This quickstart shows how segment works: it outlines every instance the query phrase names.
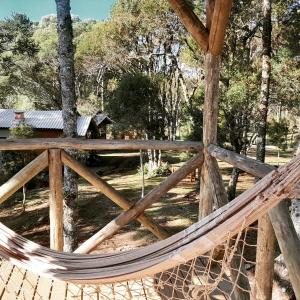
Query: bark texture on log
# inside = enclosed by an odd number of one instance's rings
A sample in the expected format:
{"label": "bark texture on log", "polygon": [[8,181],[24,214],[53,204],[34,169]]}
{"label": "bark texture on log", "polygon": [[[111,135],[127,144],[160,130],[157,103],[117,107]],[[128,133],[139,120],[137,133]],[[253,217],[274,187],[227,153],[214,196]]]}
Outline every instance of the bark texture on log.
{"label": "bark texture on log", "polygon": [[[206,147],[212,144],[217,144],[217,126],[219,107],[219,87],[220,65],[220,57],[207,53],[206,56],[205,66],[206,70],[206,83],[205,96],[203,120],[203,142]],[[220,182],[213,182],[210,173],[215,174],[219,172],[215,158],[210,159],[211,164],[207,159],[209,159],[209,155],[205,155],[205,162],[202,167],[201,173],[200,188],[199,215],[199,219],[201,219],[212,213],[214,204],[213,188],[214,184],[221,185],[223,184]],[[227,197],[223,200],[227,202]],[[220,175],[216,177],[220,179]]]}
{"label": "bark texture on log", "polygon": [[[63,130],[65,137],[76,137],[77,133],[76,97],[75,90],[74,52],[73,41],[73,35],[72,22],[70,10],[70,0],[56,0],[57,16],[58,48],[60,71],[59,73],[60,79],[62,102]],[[64,169],[64,245],[64,251],[71,252],[77,247],[77,235],[75,223],[75,220],[77,216],[77,203],[76,205],[78,191],[76,174],[66,166]]]}
{"label": "bark texture on log", "polygon": [[203,144],[200,142],[184,141],[180,141],[136,140],[101,140],[97,139],[85,140],[77,138],[60,138],[50,139],[44,138],[42,139],[23,139],[25,140],[18,139],[0,140],[0,150],[15,150],[19,151],[24,150],[37,150],[60,149],[64,150],[68,149],[101,151],[102,150],[149,150],[147,149],[155,150],[178,151],[183,151],[198,152],[203,150]]}
{"label": "bark texture on log", "polygon": [[274,269],[275,247],[276,239],[272,225],[268,215],[266,215],[258,220],[258,230],[257,251],[255,275],[255,284],[254,291],[255,299],[260,300],[267,300],[272,299],[273,280],[274,274]]}

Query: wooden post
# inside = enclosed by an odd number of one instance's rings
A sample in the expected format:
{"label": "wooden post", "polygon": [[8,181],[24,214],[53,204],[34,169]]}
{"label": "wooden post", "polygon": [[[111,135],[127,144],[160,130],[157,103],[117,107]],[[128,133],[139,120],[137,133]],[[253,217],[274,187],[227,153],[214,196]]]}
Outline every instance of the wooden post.
{"label": "wooden post", "polygon": [[[220,64],[220,57],[208,53],[206,56],[206,87],[204,108],[203,131],[203,141],[205,148],[211,144],[216,144],[217,140],[218,105],[219,80]],[[218,166],[216,159],[212,157],[205,150],[205,161],[203,165],[201,173],[200,190],[199,219],[204,218],[212,212],[214,203],[221,206],[227,203],[227,196],[220,172]]]}
{"label": "wooden post", "polygon": [[275,244],[276,240],[273,228],[269,218],[268,214],[267,214],[258,220],[258,232],[257,245],[256,262],[255,273],[254,298],[258,300],[265,300],[272,299],[273,279],[274,272]]}
{"label": "wooden post", "polygon": [[49,183],[50,193],[49,206],[50,228],[50,248],[59,251],[63,251],[63,180],[62,169],[61,154],[61,150],[57,149],[50,149],[49,152]]}

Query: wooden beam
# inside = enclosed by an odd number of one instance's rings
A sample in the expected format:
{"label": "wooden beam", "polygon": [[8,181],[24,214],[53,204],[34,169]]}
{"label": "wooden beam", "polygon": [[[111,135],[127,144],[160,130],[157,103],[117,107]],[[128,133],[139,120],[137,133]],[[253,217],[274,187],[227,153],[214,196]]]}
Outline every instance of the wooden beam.
{"label": "wooden beam", "polygon": [[217,56],[221,54],[223,48],[225,35],[229,20],[232,4],[233,0],[215,0],[213,18],[212,17],[211,27],[209,35],[209,52],[214,55]]}
{"label": "wooden beam", "polygon": [[[98,191],[102,193],[123,209],[126,210],[130,209],[134,205],[127,200],[116,190],[103,180],[95,173],[91,171],[85,167],[80,163],[74,159],[68,154],[64,151],[62,151],[62,159],[63,163],[69,167],[95,187]],[[149,217],[141,213],[137,220],[142,224],[156,236],[160,239],[166,239],[169,235],[163,228],[158,225]]]}
{"label": "wooden beam", "polygon": [[62,169],[63,167],[61,159],[61,149],[50,149],[49,152],[49,186],[50,190],[49,205],[50,231],[50,248],[59,251],[63,251],[63,243],[64,245],[63,236],[63,178]]}
{"label": "wooden beam", "polygon": [[195,156],[189,160],[186,164],[176,171],[169,176],[168,178],[155,188],[143,198],[136,203],[128,210],[124,212],[117,217],[84,243],[74,252],[76,253],[89,253],[98,246],[101,242],[110,237],[114,234],[119,230],[135,219],[148,208],[154,203],[159,201],[161,197],[193,171],[197,168],[203,164],[203,152]]}
{"label": "wooden beam", "polygon": [[[269,211],[269,215],[273,228],[287,267],[289,272],[289,277],[296,295],[296,297],[300,299],[300,255],[299,257],[300,242],[289,214],[288,208],[285,203],[281,203],[276,207]],[[209,145],[208,150],[211,155],[253,175],[262,178],[277,168],[266,164],[228,150],[226,150],[214,145]]]}
{"label": "wooden beam", "polygon": [[202,151],[203,147],[202,143],[198,142],[172,141],[161,141],[153,140],[149,141],[141,140],[119,140],[83,139],[57,138],[59,139],[24,139],[26,140],[18,139],[0,140],[0,151],[9,150],[14,150],[18,151],[25,150],[35,150],[64,149],[89,150],[99,151],[104,150],[146,150],[151,149],[155,150],[176,151],[188,151],[195,152]]}
{"label": "wooden beam", "polygon": [[48,153],[49,152],[45,151],[27,165],[15,175],[4,184],[0,187],[0,204],[4,202],[33,178],[42,171],[48,166]]}
{"label": "wooden beam", "polygon": [[208,146],[207,150],[210,154],[212,156],[220,160],[228,163],[235,167],[240,169],[256,177],[263,178],[267,174],[277,168],[266,164],[256,160],[248,157],[244,155],[238,154],[235,152],[227,150],[212,144]]}
{"label": "wooden beam", "polygon": [[168,0],[168,1],[170,5],[177,15],[187,30],[192,36],[198,44],[203,50],[205,52],[207,52],[208,48],[208,40],[209,38],[208,31],[201,21],[199,19],[192,9],[187,3],[185,0]]}

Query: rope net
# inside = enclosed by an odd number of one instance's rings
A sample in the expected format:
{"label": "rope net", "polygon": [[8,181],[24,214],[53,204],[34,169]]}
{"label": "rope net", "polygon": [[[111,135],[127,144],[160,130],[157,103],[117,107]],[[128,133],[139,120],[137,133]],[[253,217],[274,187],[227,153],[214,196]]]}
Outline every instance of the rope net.
{"label": "rope net", "polygon": [[242,230],[234,236],[229,235],[225,242],[207,253],[175,267],[163,273],[159,273],[152,277],[141,278],[127,282],[113,282],[105,284],[89,285],[78,285],[61,281],[57,281],[44,277],[39,276],[16,266],[5,260],[1,260],[0,275],[0,299],[11,299],[24,300],[35,299],[46,300],[51,299],[55,300],[80,299],[146,299],[240,299],[249,299],[252,293],[256,250],[257,226],[255,224]]}

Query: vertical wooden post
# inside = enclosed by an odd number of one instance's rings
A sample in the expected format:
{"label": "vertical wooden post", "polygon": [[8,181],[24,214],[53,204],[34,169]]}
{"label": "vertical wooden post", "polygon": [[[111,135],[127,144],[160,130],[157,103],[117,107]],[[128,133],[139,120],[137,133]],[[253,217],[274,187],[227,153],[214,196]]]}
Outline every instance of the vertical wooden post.
{"label": "vertical wooden post", "polygon": [[63,251],[63,180],[61,156],[61,150],[57,149],[49,149],[49,177],[50,195],[49,204],[50,228],[50,248],[59,251]]}
{"label": "vertical wooden post", "polygon": [[[203,142],[205,147],[207,147],[211,144],[217,144],[217,138],[218,106],[219,79],[220,67],[220,56],[215,56],[207,52],[206,57],[206,87],[204,108],[203,131]],[[219,171],[216,159],[212,157],[205,151],[205,161],[203,165],[201,173],[200,190],[199,220],[212,213],[214,201],[219,207],[227,203],[227,197],[221,175]]]}

